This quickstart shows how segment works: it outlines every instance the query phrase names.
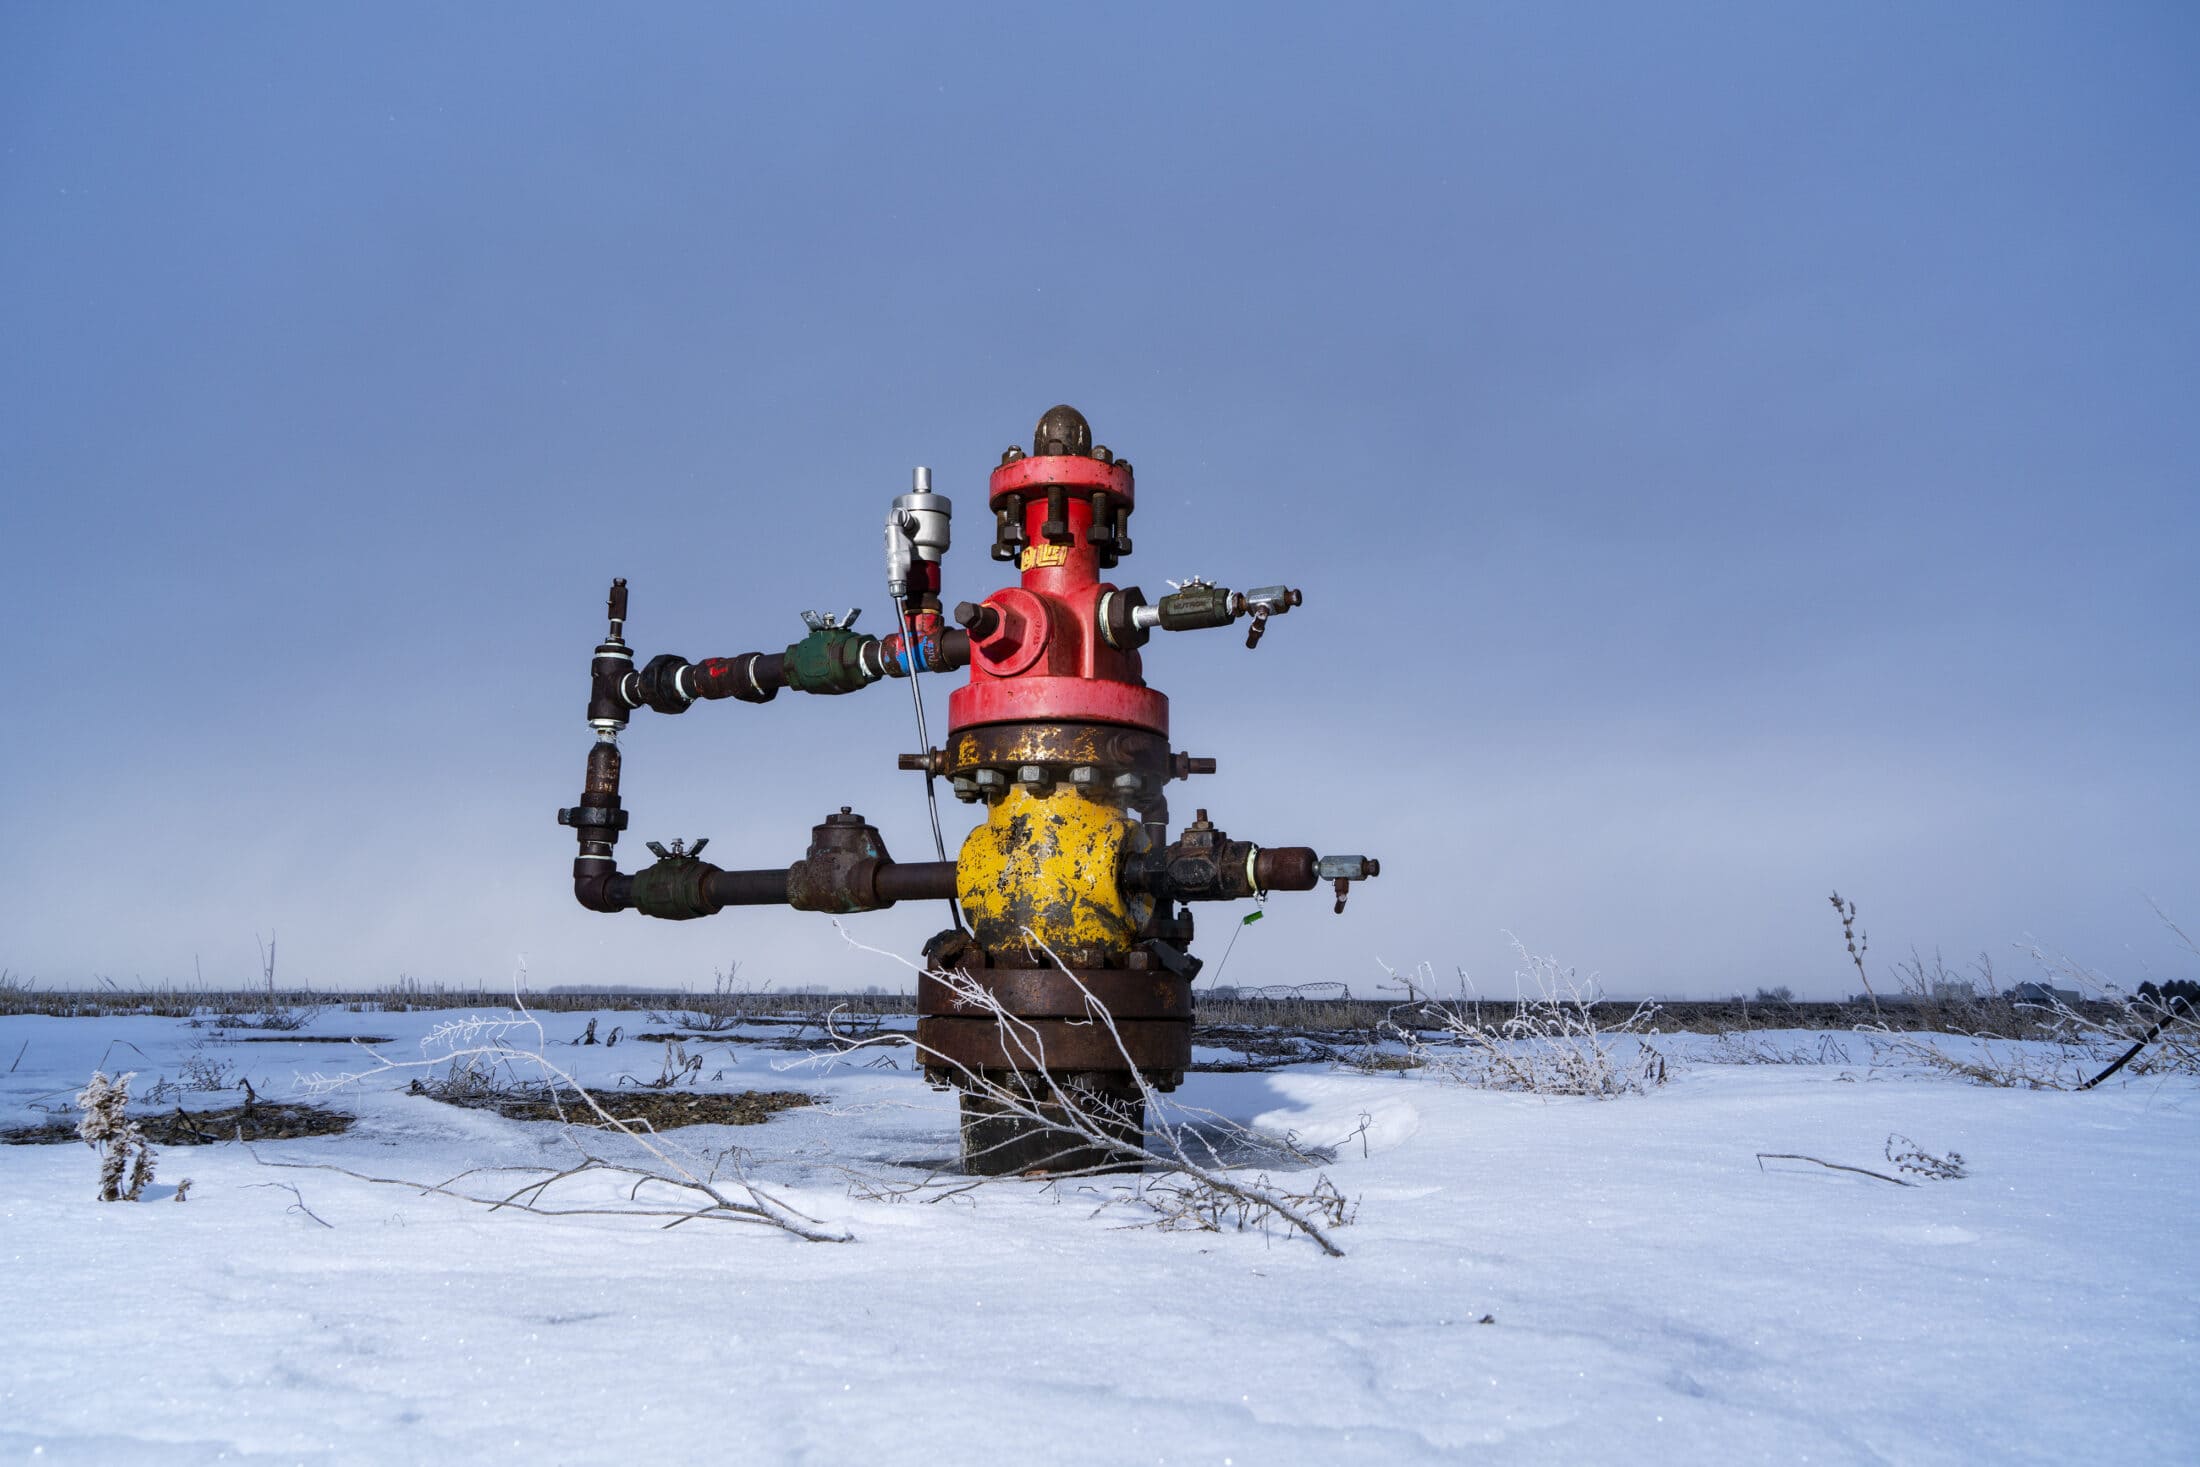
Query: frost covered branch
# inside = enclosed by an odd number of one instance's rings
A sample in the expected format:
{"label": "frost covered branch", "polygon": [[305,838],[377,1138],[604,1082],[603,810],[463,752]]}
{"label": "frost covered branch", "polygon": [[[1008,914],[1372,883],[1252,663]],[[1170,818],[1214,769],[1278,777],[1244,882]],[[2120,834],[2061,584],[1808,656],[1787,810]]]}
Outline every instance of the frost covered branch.
{"label": "frost covered branch", "polygon": [[[560,1116],[568,1098],[601,1128],[632,1141],[655,1165],[632,1166],[594,1155],[568,1132],[584,1160],[570,1168],[475,1169],[439,1184],[372,1176],[322,1164],[270,1162],[266,1165],[335,1171],[367,1182],[408,1187],[500,1209],[509,1208],[544,1215],[623,1215],[671,1218],[671,1224],[699,1218],[765,1224],[809,1241],[849,1242],[851,1235],[804,1214],[750,1181],[734,1156],[722,1154],[712,1163],[667,1139],[645,1120],[615,1116],[576,1077],[546,1057],[542,1027],[515,993],[520,1019],[469,1018],[438,1024],[421,1042],[423,1059],[396,1060],[367,1045],[359,1046],[374,1062],[358,1072],[304,1078],[308,1091],[325,1093],[380,1076],[409,1073],[422,1090],[421,1073],[446,1068],[437,1084],[448,1092],[483,1096],[514,1085],[528,1086],[556,1101]],[[633,1177],[627,1205],[551,1207],[543,1203],[549,1189],[591,1172]],[[479,1195],[456,1184],[486,1170],[515,1170],[537,1175],[518,1191],[501,1196]],[[676,1208],[631,1206],[651,1183],[691,1200]],[[531,1049],[506,1043],[509,1035],[529,1030],[535,1037]],[[721,1189],[717,1174],[730,1166],[734,1181]]]}

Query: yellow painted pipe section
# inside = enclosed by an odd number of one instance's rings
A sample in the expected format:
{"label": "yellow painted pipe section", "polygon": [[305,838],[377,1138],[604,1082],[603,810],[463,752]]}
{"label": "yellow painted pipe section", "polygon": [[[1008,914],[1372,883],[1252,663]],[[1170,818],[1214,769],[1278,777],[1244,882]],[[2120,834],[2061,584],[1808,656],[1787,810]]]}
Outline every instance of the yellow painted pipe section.
{"label": "yellow painted pipe section", "polygon": [[996,951],[1026,946],[1025,929],[1052,949],[1099,949],[1118,954],[1128,949],[1151,909],[1148,899],[1129,900],[1119,887],[1118,872],[1123,851],[1144,849],[1145,831],[1118,807],[1084,795],[1074,785],[1058,784],[1043,796],[1018,783],[991,806],[987,822],[973,829],[961,848],[957,868],[958,895],[973,935],[982,947]]}

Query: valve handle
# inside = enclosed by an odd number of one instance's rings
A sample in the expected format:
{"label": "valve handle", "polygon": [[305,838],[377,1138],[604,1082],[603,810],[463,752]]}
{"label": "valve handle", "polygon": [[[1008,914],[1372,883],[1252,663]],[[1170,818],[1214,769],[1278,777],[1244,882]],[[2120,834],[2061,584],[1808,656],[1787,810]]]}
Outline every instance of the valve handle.
{"label": "valve handle", "polygon": [[699,856],[708,843],[709,837],[697,838],[691,846],[685,839],[677,838],[673,840],[669,852],[664,845],[654,840],[645,842],[646,847],[661,860],[685,857],[692,858]]}

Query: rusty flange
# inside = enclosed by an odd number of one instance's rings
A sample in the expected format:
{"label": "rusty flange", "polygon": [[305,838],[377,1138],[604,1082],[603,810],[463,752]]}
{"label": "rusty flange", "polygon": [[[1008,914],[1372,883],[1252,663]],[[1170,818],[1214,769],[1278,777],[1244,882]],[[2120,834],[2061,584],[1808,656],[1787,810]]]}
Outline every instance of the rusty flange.
{"label": "rusty flange", "polygon": [[1111,724],[1075,722],[1030,722],[973,726],[956,732],[943,752],[939,773],[951,778],[967,776],[980,769],[1015,770],[1028,765],[1042,766],[1061,778],[1074,767],[1091,767],[1110,776],[1127,772],[1139,773],[1152,789],[1162,786],[1175,771],[1167,738],[1144,729]]}
{"label": "rusty flange", "polygon": [[1113,1031],[1097,1021],[1048,1018],[1009,1021],[1017,1040],[1005,1041],[1001,1025],[991,1018],[962,1018],[934,1015],[919,1018],[917,1041],[927,1068],[960,1066],[971,1071],[1031,1071],[1041,1063],[1058,1077],[1073,1072],[1127,1074],[1132,1064],[1158,1089],[1169,1089],[1191,1060],[1191,1026],[1188,1019],[1117,1019]]}
{"label": "rusty flange", "polygon": [[[976,971],[971,976],[1009,1012],[1020,1017],[1083,1019],[1091,1017],[1090,997],[1118,1019],[1173,1019],[1187,1022],[1193,1013],[1190,980],[1162,971],[1092,970],[1071,973],[1052,967],[1029,970],[994,968]],[[982,1006],[965,1000],[938,978],[927,972],[918,978],[917,1009],[920,1016],[973,1016],[985,1013]]]}

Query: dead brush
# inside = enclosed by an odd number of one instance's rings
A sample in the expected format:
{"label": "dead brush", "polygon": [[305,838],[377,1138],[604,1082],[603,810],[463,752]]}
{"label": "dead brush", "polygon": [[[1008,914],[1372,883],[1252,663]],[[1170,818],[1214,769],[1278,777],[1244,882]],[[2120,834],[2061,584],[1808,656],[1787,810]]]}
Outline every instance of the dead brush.
{"label": "dead brush", "polygon": [[[580,1159],[567,1167],[473,1167],[440,1183],[376,1176],[325,1164],[255,1160],[269,1167],[330,1172],[368,1183],[440,1195],[486,1207],[545,1216],[599,1216],[661,1219],[663,1228],[700,1220],[746,1223],[771,1227],[810,1241],[849,1242],[851,1234],[801,1212],[748,1178],[742,1152],[732,1147],[711,1156],[699,1155],[658,1132],[648,1120],[616,1117],[570,1073],[548,1060],[542,1027],[516,992],[510,1000],[522,1016],[517,1019],[470,1018],[438,1025],[421,1042],[422,1060],[389,1059],[367,1044],[359,1046],[373,1063],[363,1069],[333,1076],[301,1077],[308,1093],[327,1093],[385,1075],[412,1071],[411,1093],[460,1095],[478,1102],[533,1094],[599,1129],[586,1138],[570,1126],[564,1135]],[[618,1178],[624,1201],[569,1186],[579,1179]],[[600,1155],[590,1147],[623,1143],[635,1155],[627,1162]],[[526,1178],[515,1190],[488,1185],[485,1178]],[[444,1074],[424,1080],[416,1072],[442,1065]],[[583,1194],[570,1203],[551,1201],[577,1190]]]}
{"label": "dead brush", "polygon": [[100,1152],[100,1201],[139,1201],[154,1175],[156,1155],[138,1123],[127,1114],[128,1086],[135,1072],[126,1072],[111,1080],[104,1072],[96,1071],[87,1085],[74,1099],[81,1114],[76,1129],[79,1137]]}
{"label": "dead brush", "polygon": [[1922,1068],[1986,1087],[2033,1090],[2068,1090],[2078,1088],[2101,1060],[2094,1052],[2076,1045],[1994,1039],[1989,1036],[1900,1033],[1889,1030],[1866,1029],[1863,1033],[1872,1050],[1872,1069]]}
{"label": "dead brush", "polygon": [[1961,1153],[1952,1150],[1944,1155],[1936,1155],[1925,1151],[1907,1136],[1890,1132],[1884,1147],[1885,1158],[1905,1175],[1931,1180],[1953,1180],[1968,1176],[1968,1167]]}
{"label": "dead brush", "polygon": [[[1212,1112],[1167,1104],[1135,1062],[1114,1018],[1055,953],[1027,929],[1027,940],[1084,993],[1089,1020],[1109,1035],[1146,1119],[1146,1133],[1128,1132],[1106,1097],[1097,1096],[1051,1069],[1041,1034],[1030,1022],[1010,1012],[993,991],[960,970],[932,969],[929,974],[948,990],[959,1012],[985,1016],[997,1026],[1003,1052],[1015,1060],[1014,1071],[978,1070],[900,1034],[832,1035],[838,1055],[888,1044],[911,1044],[927,1064],[951,1072],[957,1091],[1050,1137],[1063,1153],[1100,1158],[1095,1166],[1052,1174],[1045,1184],[1059,1195],[1097,1196],[1096,1214],[1121,1208],[1138,1218],[1129,1226],[1210,1231],[1281,1228],[1302,1235],[1331,1257],[1344,1256],[1330,1232],[1351,1222],[1357,1214],[1324,1175],[1302,1188],[1242,1174],[1249,1157],[1277,1166],[1318,1164],[1333,1159],[1333,1152],[1303,1145],[1293,1136],[1267,1136]],[[1014,1176],[933,1175],[908,1183],[850,1173],[850,1193],[865,1200],[935,1202],[1022,1180]],[[848,939],[860,951],[900,961],[907,960]]]}
{"label": "dead brush", "polygon": [[[1278,1190],[1266,1174],[1259,1174],[1250,1190],[1225,1191],[1195,1179],[1170,1178],[1136,1189],[1135,1203],[1151,1215],[1151,1226],[1161,1231],[1193,1231],[1212,1232],[1261,1230],[1284,1221],[1262,1198]],[[1325,1175],[1320,1177],[1308,1189],[1288,1194],[1298,1208],[1330,1228],[1342,1228],[1356,1220],[1358,1201],[1346,1198]]]}
{"label": "dead brush", "polygon": [[687,1007],[666,1011],[664,1021],[698,1033],[722,1033],[736,1028],[768,1011],[772,1005],[772,995],[764,992],[759,984],[742,985],[737,981],[740,964],[737,959],[722,970],[714,970],[712,991],[707,995],[696,995]]}
{"label": "dead brush", "polygon": [[1553,958],[1535,955],[1516,941],[1514,949],[1526,967],[1516,975],[1525,987],[1509,1013],[1485,1019],[1480,1002],[1434,999],[1431,968],[1425,963],[1411,975],[1390,974],[1407,998],[1383,1024],[1383,1034],[1432,1077],[1473,1088],[1536,1094],[1604,1098],[1643,1093],[1667,1083],[1672,1069],[1663,1053],[1640,1036],[1656,1033],[1657,1004],[1646,1000],[1615,1023],[1598,1019],[1593,993]]}
{"label": "dead brush", "polygon": [[1728,1032],[1718,1035],[1714,1045],[1702,1056],[1711,1063],[1727,1065],[1824,1066],[1847,1066],[1853,1063],[1850,1051],[1834,1034],[1821,1034],[1815,1044],[1782,1044],[1758,1033],[1746,1036]]}
{"label": "dead brush", "polygon": [[29,980],[0,968],[0,1015],[14,1015],[41,1012],[34,986]]}
{"label": "dead brush", "polygon": [[[1936,953],[1930,964],[1913,950],[1910,962],[1895,966],[1906,1006],[1925,1016],[1928,1032],[1898,1032],[1884,1021],[1859,1028],[1873,1050],[1872,1066],[1922,1068],[1988,1087],[2035,1090],[2087,1090],[2123,1071],[2133,1078],[2156,1076],[2200,1077],[2200,1014],[2153,998],[2127,996],[2097,973],[2030,946],[2026,949],[2041,978],[2005,994],[1996,983],[1991,961],[1983,956],[1968,978],[1952,974]],[[2161,919],[2189,952],[2200,953],[2183,930],[2165,916]],[[1854,922],[1855,904],[1846,905],[1845,929]],[[2046,997],[2016,998],[2026,991]]]}
{"label": "dead brush", "polygon": [[621,1076],[621,1083],[633,1083],[649,1089],[664,1090],[682,1084],[692,1084],[699,1078],[704,1062],[701,1054],[690,1054],[683,1043],[675,1040],[666,1042],[659,1076],[650,1081],[641,1081],[630,1075]]}
{"label": "dead brush", "polygon": [[185,1094],[222,1092],[236,1087],[236,1062],[216,1059],[203,1053],[195,1053],[184,1061],[177,1078],[172,1080],[164,1076],[147,1091],[146,1100],[160,1104],[171,1101]]}

